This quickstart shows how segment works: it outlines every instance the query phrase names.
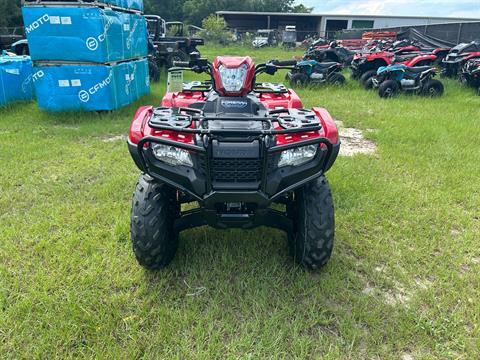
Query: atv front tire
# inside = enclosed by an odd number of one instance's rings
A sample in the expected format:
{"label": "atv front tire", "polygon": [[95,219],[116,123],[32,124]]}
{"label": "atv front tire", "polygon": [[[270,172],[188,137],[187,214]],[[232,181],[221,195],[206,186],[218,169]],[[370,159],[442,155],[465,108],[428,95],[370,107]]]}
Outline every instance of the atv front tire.
{"label": "atv front tire", "polygon": [[146,268],[151,270],[161,268],[167,266],[173,259],[178,246],[178,234],[174,232],[173,225],[175,218],[179,216],[180,208],[175,196],[175,190],[162,183],[154,180],[147,175],[142,174],[139,178],[133,195],[131,215],[131,235],[133,251],[139,264]]}
{"label": "atv front tire", "polygon": [[292,75],[290,79],[290,83],[293,85],[300,86],[305,86],[308,82],[309,79],[307,75],[302,73],[296,73]]}
{"label": "atv front tire", "polygon": [[373,70],[365,72],[362,76],[361,75],[360,81],[363,87],[368,90],[373,89],[373,78],[376,76],[377,72],[378,71]]}
{"label": "atv front tire", "polygon": [[341,86],[345,84],[346,80],[344,76],[342,74],[338,73],[334,73],[328,78],[328,82],[333,85],[337,86]]}
{"label": "atv front tire", "polygon": [[397,95],[400,89],[398,82],[394,80],[387,80],[383,82],[382,82],[379,87],[379,96],[383,98],[391,98]]}
{"label": "atv front tire", "polygon": [[158,82],[160,79],[160,70],[156,62],[152,59],[153,60],[148,60],[149,72],[149,76],[150,82]]}
{"label": "atv front tire", "polygon": [[330,258],[333,250],[335,226],[334,221],[334,210],[332,197],[329,185],[326,178],[323,176],[307,184],[302,188],[296,191],[295,195],[296,199],[287,209],[289,216],[294,221],[294,232],[288,235],[289,249],[295,261],[310,270],[317,270],[324,266]]}
{"label": "atv front tire", "polygon": [[442,83],[440,81],[432,79],[433,80],[429,80],[423,87],[422,90],[422,94],[426,96],[434,97],[438,97],[443,95],[444,91],[444,87]]}

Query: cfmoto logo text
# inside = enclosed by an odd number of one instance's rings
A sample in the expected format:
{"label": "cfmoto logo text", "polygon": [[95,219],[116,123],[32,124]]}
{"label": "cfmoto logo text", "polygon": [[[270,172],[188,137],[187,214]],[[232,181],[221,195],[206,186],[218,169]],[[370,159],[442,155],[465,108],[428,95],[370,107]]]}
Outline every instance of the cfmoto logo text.
{"label": "cfmoto logo text", "polygon": [[89,93],[85,90],[81,90],[78,94],[78,96],[80,100],[80,101],[84,102],[88,102],[90,97]]}
{"label": "cfmoto logo text", "polygon": [[88,37],[86,41],[86,45],[89,50],[94,51],[98,48],[98,43],[97,39],[96,39],[92,37]]}
{"label": "cfmoto logo text", "polygon": [[109,17],[107,22],[104,27],[103,31],[104,32],[97,37],[98,38],[91,37],[87,38],[85,43],[87,48],[92,51],[95,51],[98,47],[101,42],[105,41],[106,37],[107,37],[107,33],[113,22],[113,18]]}
{"label": "cfmoto logo text", "polygon": [[87,90],[81,90],[78,94],[79,99],[83,102],[87,102],[89,101],[91,96],[97,93],[97,92],[110,84],[113,76],[111,70],[110,72],[107,78],[106,78],[102,81],[94,85]]}
{"label": "cfmoto logo text", "polygon": [[40,70],[38,71],[32,75],[32,78],[34,82],[39,79],[43,77],[45,75],[43,71],[44,70]]}
{"label": "cfmoto logo text", "polygon": [[45,14],[39,18],[31,23],[31,24],[25,27],[25,31],[27,34],[35,30],[45,23],[49,21],[49,15],[47,14]]}

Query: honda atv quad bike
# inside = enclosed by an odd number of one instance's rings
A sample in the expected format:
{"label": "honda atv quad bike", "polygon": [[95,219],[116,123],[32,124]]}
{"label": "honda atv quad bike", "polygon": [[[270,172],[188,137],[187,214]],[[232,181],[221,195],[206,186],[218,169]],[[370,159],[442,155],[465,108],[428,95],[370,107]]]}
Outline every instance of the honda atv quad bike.
{"label": "honda atv quad bike", "polygon": [[[296,93],[279,84],[256,83],[256,76],[262,73],[273,74],[279,69],[294,67],[295,61],[273,61],[255,66],[250,57],[217,57],[213,63],[199,58],[186,62],[177,62],[171,71],[189,70],[210,75],[210,80],[185,84],[183,91],[165,94],[160,107],[144,106],[138,109],[130,128],[128,147],[135,164],[142,171],[134,192],[131,216],[131,234],[134,252],[139,263],[149,269],[164,267],[172,260],[177,249],[179,232],[186,229],[206,225],[221,229],[236,228],[248,229],[264,225],[284,230],[288,235],[289,249],[295,260],[308,269],[317,269],[326,264],[332,253],[334,237],[334,212],[331,191],[325,175],[336,159],[340,145],[336,126],[328,112],[322,108],[304,109]],[[197,203],[198,207],[182,212],[181,205],[185,203]]]}
{"label": "honda atv quad bike", "polygon": [[442,61],[442,75],[449,77],[455,77],[459,75],[461,69],[469,59],[480,58],[480,43],[473,41],[469,43],[462,43],[458,45],[451,49],[451,50]]}
{"label": "honda atv quad bike", "polygon": [[335,62],[318,62],[314,60],[303,60],[305,61],[300,61],[294,66],[292,70],[287,73],[286,78],[292,85],[303,86],[311,84],[329,83],[335,85],[343,85],[345,82],[345,77],[340,73],[343,68],[342,64]]}
{"label": "honda atv quad bike", "polygon": [[405,54],[400,56],[390,52],[383,51],[378,53],[368,54],[358,54],[355,56],[351,66],[352,70],[352,78],[359,79],[361,84],[367,89],[371,89],[373,86],[372,80],[377,74],[378,69],[381,67],[385,67],[396,63],[404,65],[408,67],[425,66],[433,64],[437,58],[435,54],[419,54],[415,53]]}
{"label": "honda atv quad bike", "polygon": [[477,90],[477,94],[480,95],[480,58],[472,59],[466,62],[466,64],[462,67],[461,72],[459,79],[462,84],[473,87]]}
{"label": "honda atv quad bike", "polygon": [[373,86],[378,89],[379,96],[383,98],[387,98],[395,96],[401,91],[419,94],[433,97],[442,95],[444,91],[443,84],[439,81],[432,78],[437,74],[435,68],[429,66],[415,67],[410,67],[400,64],[396,64],[378,69],[377,76],[373,78]]}

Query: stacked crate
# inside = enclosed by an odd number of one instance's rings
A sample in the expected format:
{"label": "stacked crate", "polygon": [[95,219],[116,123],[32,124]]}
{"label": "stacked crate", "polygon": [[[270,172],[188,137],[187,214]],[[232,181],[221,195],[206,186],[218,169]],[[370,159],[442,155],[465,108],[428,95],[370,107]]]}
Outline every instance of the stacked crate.
{"label": "stacked crate", "polygon": [[43,109],[54,111],[79,110],[92,111],[117,109],[130,103],[149,92],[149,85],[147,54],[147,32],[145,20],[141,12],[143,8],[143,0],[108,0],[87,2],[70,0],[57,1],[26,0],[22,9],[31,58],[34,63],[33,78],[39,106]]}
{"label": "stacked crate", "polygon": [[29,56],[17,56],[8,54],[4,51],[0,56],[0,106],[4,106],[11,102],[18,101],[27,101],[33,99],[32,72],[32,63]]}

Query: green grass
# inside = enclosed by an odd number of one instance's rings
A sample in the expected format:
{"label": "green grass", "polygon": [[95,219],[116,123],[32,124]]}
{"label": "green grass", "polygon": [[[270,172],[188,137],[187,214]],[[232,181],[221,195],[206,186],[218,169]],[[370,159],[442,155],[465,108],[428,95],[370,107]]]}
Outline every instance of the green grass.
{"label": "green grass", "polygon": [[[480,197],[480,97],[451,81],[445,81],[446,95],[438,100],[405,95],[387,102],[352,81],[345,87],[298,90],[305,106],[322,105],[347,126],[378,130],[366,134],[379,145],[374,156],[340,157],[328,175],[336,207],[336,243],[332,260],[319,274],[312,274],[294,265],[287,254],[285,234],[265,228],[249,231],[219,231],[204,227],[182,233],[177,257],[165,271],[147,272],[137,265],[131,250],[129,231],[130,201],[138,173],[122,140],[105,142],[106,138],[126,134],[136,107],[146,103],[158,104],[165,88],[163,84],[153,86],[151,95],[122,110],[106,115],[72,113],[50,114],[38,110],[35,103],[15,104],[0,110],[0,357],[9,358],[95,357],[100,358],[253,358],[398,359],[407,354],[417,359],[472,359],[480,357],[480,217],[479,213]],[[233,48],[208,48],[203,52],[210,57],[219,54],[250,54],[258,61],[273,58],[288,59],[292,54],[274,48],[261,51]],[[281,81],[283,74],[263,79]]]}

